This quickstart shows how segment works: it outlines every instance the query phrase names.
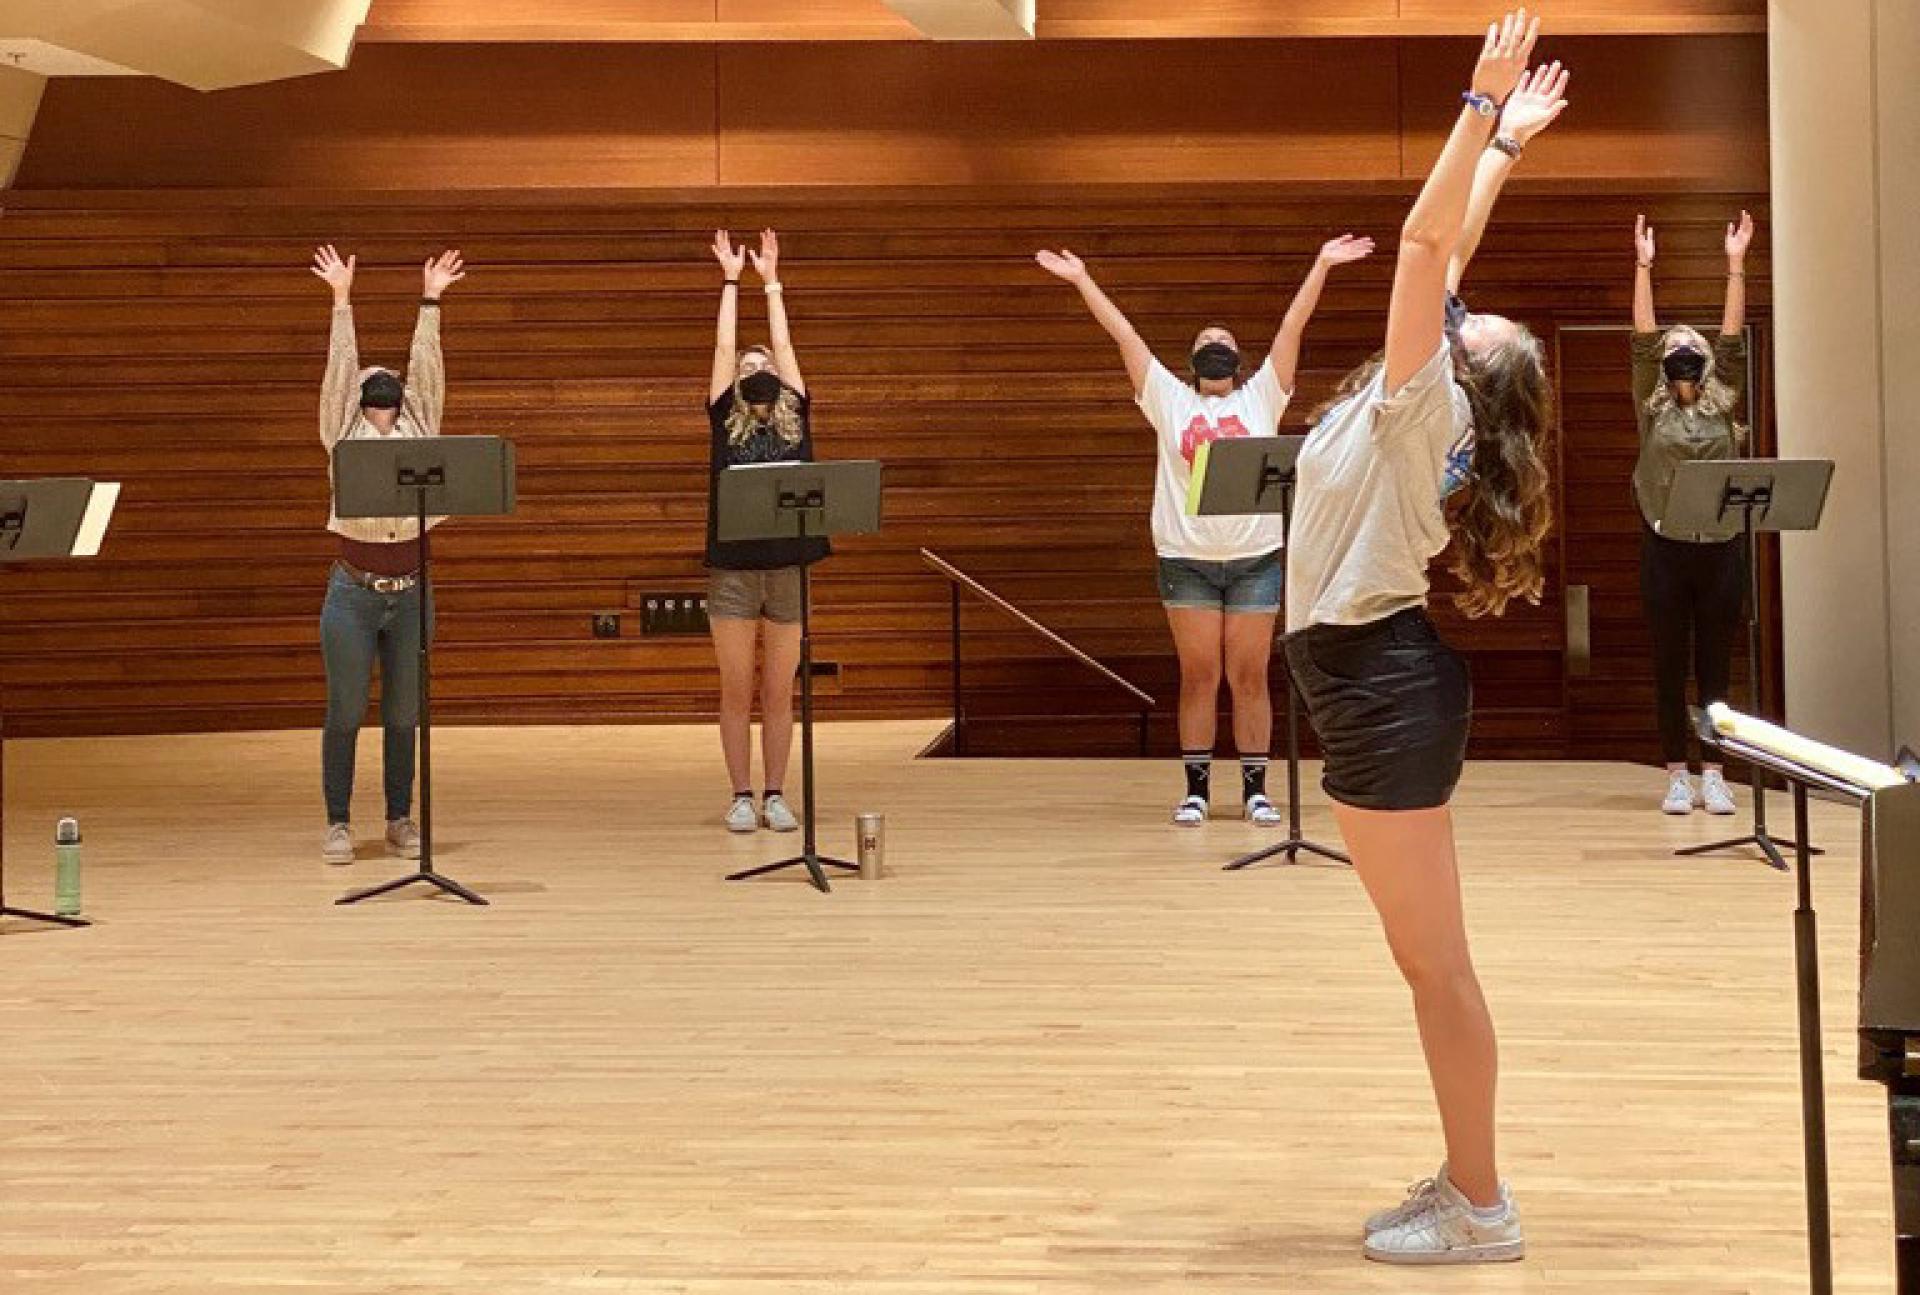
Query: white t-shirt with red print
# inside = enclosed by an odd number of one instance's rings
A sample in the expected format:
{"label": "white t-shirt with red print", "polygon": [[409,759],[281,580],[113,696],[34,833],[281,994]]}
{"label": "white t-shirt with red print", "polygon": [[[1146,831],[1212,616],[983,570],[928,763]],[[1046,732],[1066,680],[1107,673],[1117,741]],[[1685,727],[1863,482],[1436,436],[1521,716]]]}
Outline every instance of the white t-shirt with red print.
{"label": "white t-shirt with red print", "polygon": [[1276,515],[1197,517],[1184,512],[1194,460],[1201,445],[1215,440],[1253,436],[1274,436],[1292,393],[1280,385],[1270,360],[1227,396],[1205,396],[1178,378],[1156,359],[1152,362],[1137,403],[1158,434],[1158,458],[1151,528],[1157,553],[1163,557],[1225,562],[1260,556],[1279,550],[1283,543],[1282,518]]}

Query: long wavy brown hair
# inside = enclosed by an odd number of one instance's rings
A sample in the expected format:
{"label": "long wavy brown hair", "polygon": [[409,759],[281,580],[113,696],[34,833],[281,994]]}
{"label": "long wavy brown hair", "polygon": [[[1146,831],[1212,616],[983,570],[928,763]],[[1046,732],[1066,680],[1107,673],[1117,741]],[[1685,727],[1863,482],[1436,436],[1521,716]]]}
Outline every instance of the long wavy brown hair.
{"label": "long wavy brown hair", "polygon": [[1515,596],[1537,605],[1545,587],[1544,545],[1552,526],[1551,486],[1544,449],[1553,429],[1555,407],[1541,341],[1517,323],[1512,338],[1478,355],[1468,355],[1457,379],[1468,397],[1475,435],[1469,488],[1456,494],[1450,515],[1456,541],[1452,572],[1466,587],[1454,595],[1456,606],[1469,617],[1500,615]]}
{"label": "long wavy brown hair", "polygon": [[[1449,570],[1465,586],[1453,595],[1454,605],[1471,618],[1502,614],[1515,597],[1538,604],[1546,584],[1544,546],[1552,525],[1551,487],[1544,450],[1553,428],[1554,404],[1541,341],[1517,322],[1512,338],[1477,355],[1457,347],[1454,379],[1468,397],[1474,433],[1469,485],[1448,500],[1449,521],[1455,541]],[[1349,373],[1334,396],[1309,415],[1313,423],[1366,388],[1385,364],[1382,351]]]}

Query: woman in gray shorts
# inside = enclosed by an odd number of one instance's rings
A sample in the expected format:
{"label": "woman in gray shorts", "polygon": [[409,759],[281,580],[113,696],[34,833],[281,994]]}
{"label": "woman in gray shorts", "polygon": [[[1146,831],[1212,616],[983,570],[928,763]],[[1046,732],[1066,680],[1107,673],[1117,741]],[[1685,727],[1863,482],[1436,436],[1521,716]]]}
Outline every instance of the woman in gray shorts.
{"label": "woman in gray shorts", "polygon": [[[801,647],[801,568],[830,554],[826,539],[718,541],[713,504],[720,474],[728,467],[770,462],[811,460],[810,401],[792,343],[778,273],[778,238],[772,230],[763,231],[758,252],[734,245],[727,230],[717,231],[712,250],[725,275],[707,407],[711,430],[710,493],[706,548],[709,620],[721,674],[720,731],[734,795],[724,821],[731,832],[750,833],[762,825],[781,833],[798,829],[798,820],[781,795],[793,735],[793,694]],[[749,259],[761,279],[767,299],[772,346],[737,349],[737,320],[740,279]],[[752,770],[752,710],[757,686],[761,706],[764,798],[756,807]],[[762,644],[756,672],[756,639]]]}

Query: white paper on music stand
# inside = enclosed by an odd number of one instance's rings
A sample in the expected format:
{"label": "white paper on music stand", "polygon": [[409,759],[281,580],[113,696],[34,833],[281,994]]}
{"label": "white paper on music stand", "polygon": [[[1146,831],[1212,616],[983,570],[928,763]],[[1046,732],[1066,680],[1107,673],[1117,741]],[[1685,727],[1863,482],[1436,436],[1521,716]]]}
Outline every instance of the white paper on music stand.
{"label": "white paper on music stand", "polygon": [[75,539],[72,557],[96,557],[101,548],[121,490],[121,482],[102,482],[94,484],[81,525]]}
{"label": "white paper on music stand", "polygon": [[1734,710],[1723,703],[1716,702],[1707,707],[1707,713],[1716,731],[1759,749],[1870,791],[1876,791],[1902,784],[1907,780],[1898,770],[1888,765],[1810,739],[1765,721]]}

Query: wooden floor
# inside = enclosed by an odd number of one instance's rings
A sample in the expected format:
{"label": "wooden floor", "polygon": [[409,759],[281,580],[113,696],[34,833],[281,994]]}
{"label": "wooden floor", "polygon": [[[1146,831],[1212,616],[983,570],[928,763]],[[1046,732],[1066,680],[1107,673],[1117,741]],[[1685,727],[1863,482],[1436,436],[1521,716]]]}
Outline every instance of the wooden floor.
{"label": "wooden floor", "polygon": [[[10,744],[7,830],[16,902],[47,899],[54,816],[84,818],[91,930],[55,933],[10,923],[0,941],[0,1292],[443,1292],[940,1293],[1479,1291],[1782,1292],[1805,1289],[1788,880],[1748,861],[1671,859],[1669,847],[1718,835],[1723,821],[1662,819],[1657,773],[1619,765],[1476,765],[1458,803],[1478,957],[1503,1036],[1505,1161],[1529,1226],[1530,1260],[1498,1270],[1406,1272],[1359,1259],[1357,1223],[1440,1157],[1405,994],[1351,874],[1322,868],[1225,875],[1215,865],[1260,838],[1237,822],[1186,833],[1162,825],[1178,776],[1163,762],[913,762],[930,725],[838,725],[822,735],[828,846],[846,853],[855,810],[887,812],[894,877],[818,895],[789,879],[726,886],[720,874],[792,843],[723,835],[717,750],[704,729],[447,730],[440,741],[442,867],[494,899],[484,911],[420,899],[337,909],[336,892],[394,871],[370,854],[351,870],[319,864],[317,734]],[[1840,1289],[1891,1290],[1888,1172],[1882,1091],[1852,1079],[1857,830],[1849,810],[1819,806],[1822,915]],[[359,804],[373,818],[378,772],[370,734]],[[1308,829],[1333,832],[1317,794]]]}

